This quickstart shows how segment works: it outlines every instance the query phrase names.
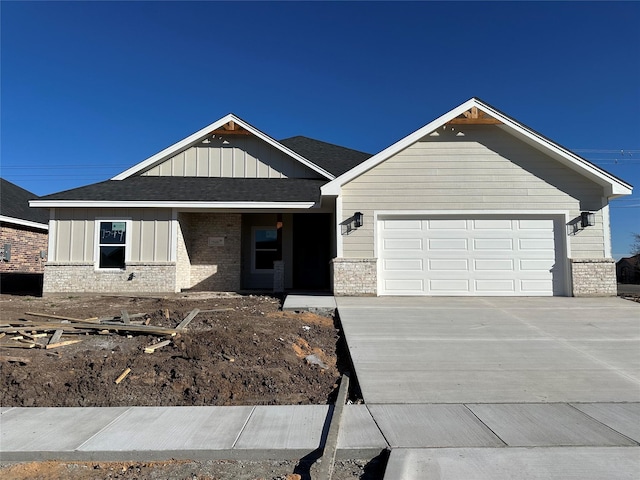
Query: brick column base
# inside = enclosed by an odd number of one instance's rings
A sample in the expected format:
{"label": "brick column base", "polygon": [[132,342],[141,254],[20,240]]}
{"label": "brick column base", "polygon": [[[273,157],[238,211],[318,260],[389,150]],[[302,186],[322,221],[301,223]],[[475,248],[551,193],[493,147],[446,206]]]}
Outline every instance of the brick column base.
{"label": "brick column base", "polygon": [[333,293],[337,296],[373,296],[377,295],[377,259],[373,258],[336,258],[331,261],[331,279],[333,287]]}
{"label": "brick column base", "polygon": [[604,259],[571,259],[572,281],[573,296],[578,297],[613,296],[617,296],[617,287],[615,261],[609,257]]}

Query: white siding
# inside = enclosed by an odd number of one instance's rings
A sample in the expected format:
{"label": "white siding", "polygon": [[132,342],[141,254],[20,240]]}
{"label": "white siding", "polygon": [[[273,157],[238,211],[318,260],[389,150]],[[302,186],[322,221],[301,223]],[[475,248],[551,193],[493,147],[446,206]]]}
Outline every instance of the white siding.
{"label": "white siding", "polygon": [[596,211],[596,226],[585,229],[570,237],[570,249],[572,258],[603,258],[604,244],[602,188],[494,126],[464,126],[464,128],[440,130],[438,135],[427,136],[398,154],[358,177],[342,188],[343,221],[359,210],[365,214],[364,226],[343,236],[344,256],[354,258],[374,258],[374,211],[412,210],[449,211],[491,211],[568,211],[573,220],[584,210]]}
{"label": "white siding", "polygon": [[229,137],[222,140],[217,138],[205,143],[201,143],[191,147],[141,174],[145,176],[187,176],[210,177],[247,178],[320,178],[318,174],[282,152],[255,137]]}

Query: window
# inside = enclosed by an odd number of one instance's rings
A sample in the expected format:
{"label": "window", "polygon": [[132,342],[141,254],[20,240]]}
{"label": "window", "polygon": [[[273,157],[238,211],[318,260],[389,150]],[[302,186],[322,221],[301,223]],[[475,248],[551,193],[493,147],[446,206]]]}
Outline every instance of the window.
{"label": "window", "polygon": [[99,221],[98,244],[98,269],[125,269],[127,237],[126,239],[127,227],[127,221]]}
{"label": "window", "polygon": [[277,229],[274,227],[254,227],[253,232],[253,246],[252,270],[264,273],[273,270],[273,262],[280,259],[280,253],[278,247]]}

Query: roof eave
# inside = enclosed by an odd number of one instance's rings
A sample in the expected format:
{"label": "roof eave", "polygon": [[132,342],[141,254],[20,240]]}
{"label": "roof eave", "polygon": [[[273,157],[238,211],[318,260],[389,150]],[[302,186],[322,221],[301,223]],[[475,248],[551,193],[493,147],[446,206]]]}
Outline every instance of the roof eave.
{"label": "roof eave", "polygon": [[158,208],[223,209],[307,209],[312,208],[318,204],[318,202],[310,201],[285,201],[281,202],[275,201],[266,202],[252,201],[212,201],[208,202],[196,201],[107,201],[82,200],[35,200],[30,202],[30,206],[44,208]]}
{"label": "roof eave", "polygon": [[0,222],[4,222],[27,227],[45,230],[48,230],[49,228],[48,224],[45,224],[17,218],[1,215],[0,216]]}

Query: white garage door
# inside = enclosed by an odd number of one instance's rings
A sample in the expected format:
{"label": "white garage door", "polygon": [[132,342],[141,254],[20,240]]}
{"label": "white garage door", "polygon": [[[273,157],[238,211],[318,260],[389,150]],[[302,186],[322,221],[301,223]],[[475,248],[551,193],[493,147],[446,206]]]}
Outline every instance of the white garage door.
{"label": "white garage door", "polygon": [[378,222],[380,295],[447,295],[542,296],[563,294],[563,269],[557,259],[562,258],[558,232],[559,226],[554,227],[554,220],[550,218],[397,218],[383,219]]}

